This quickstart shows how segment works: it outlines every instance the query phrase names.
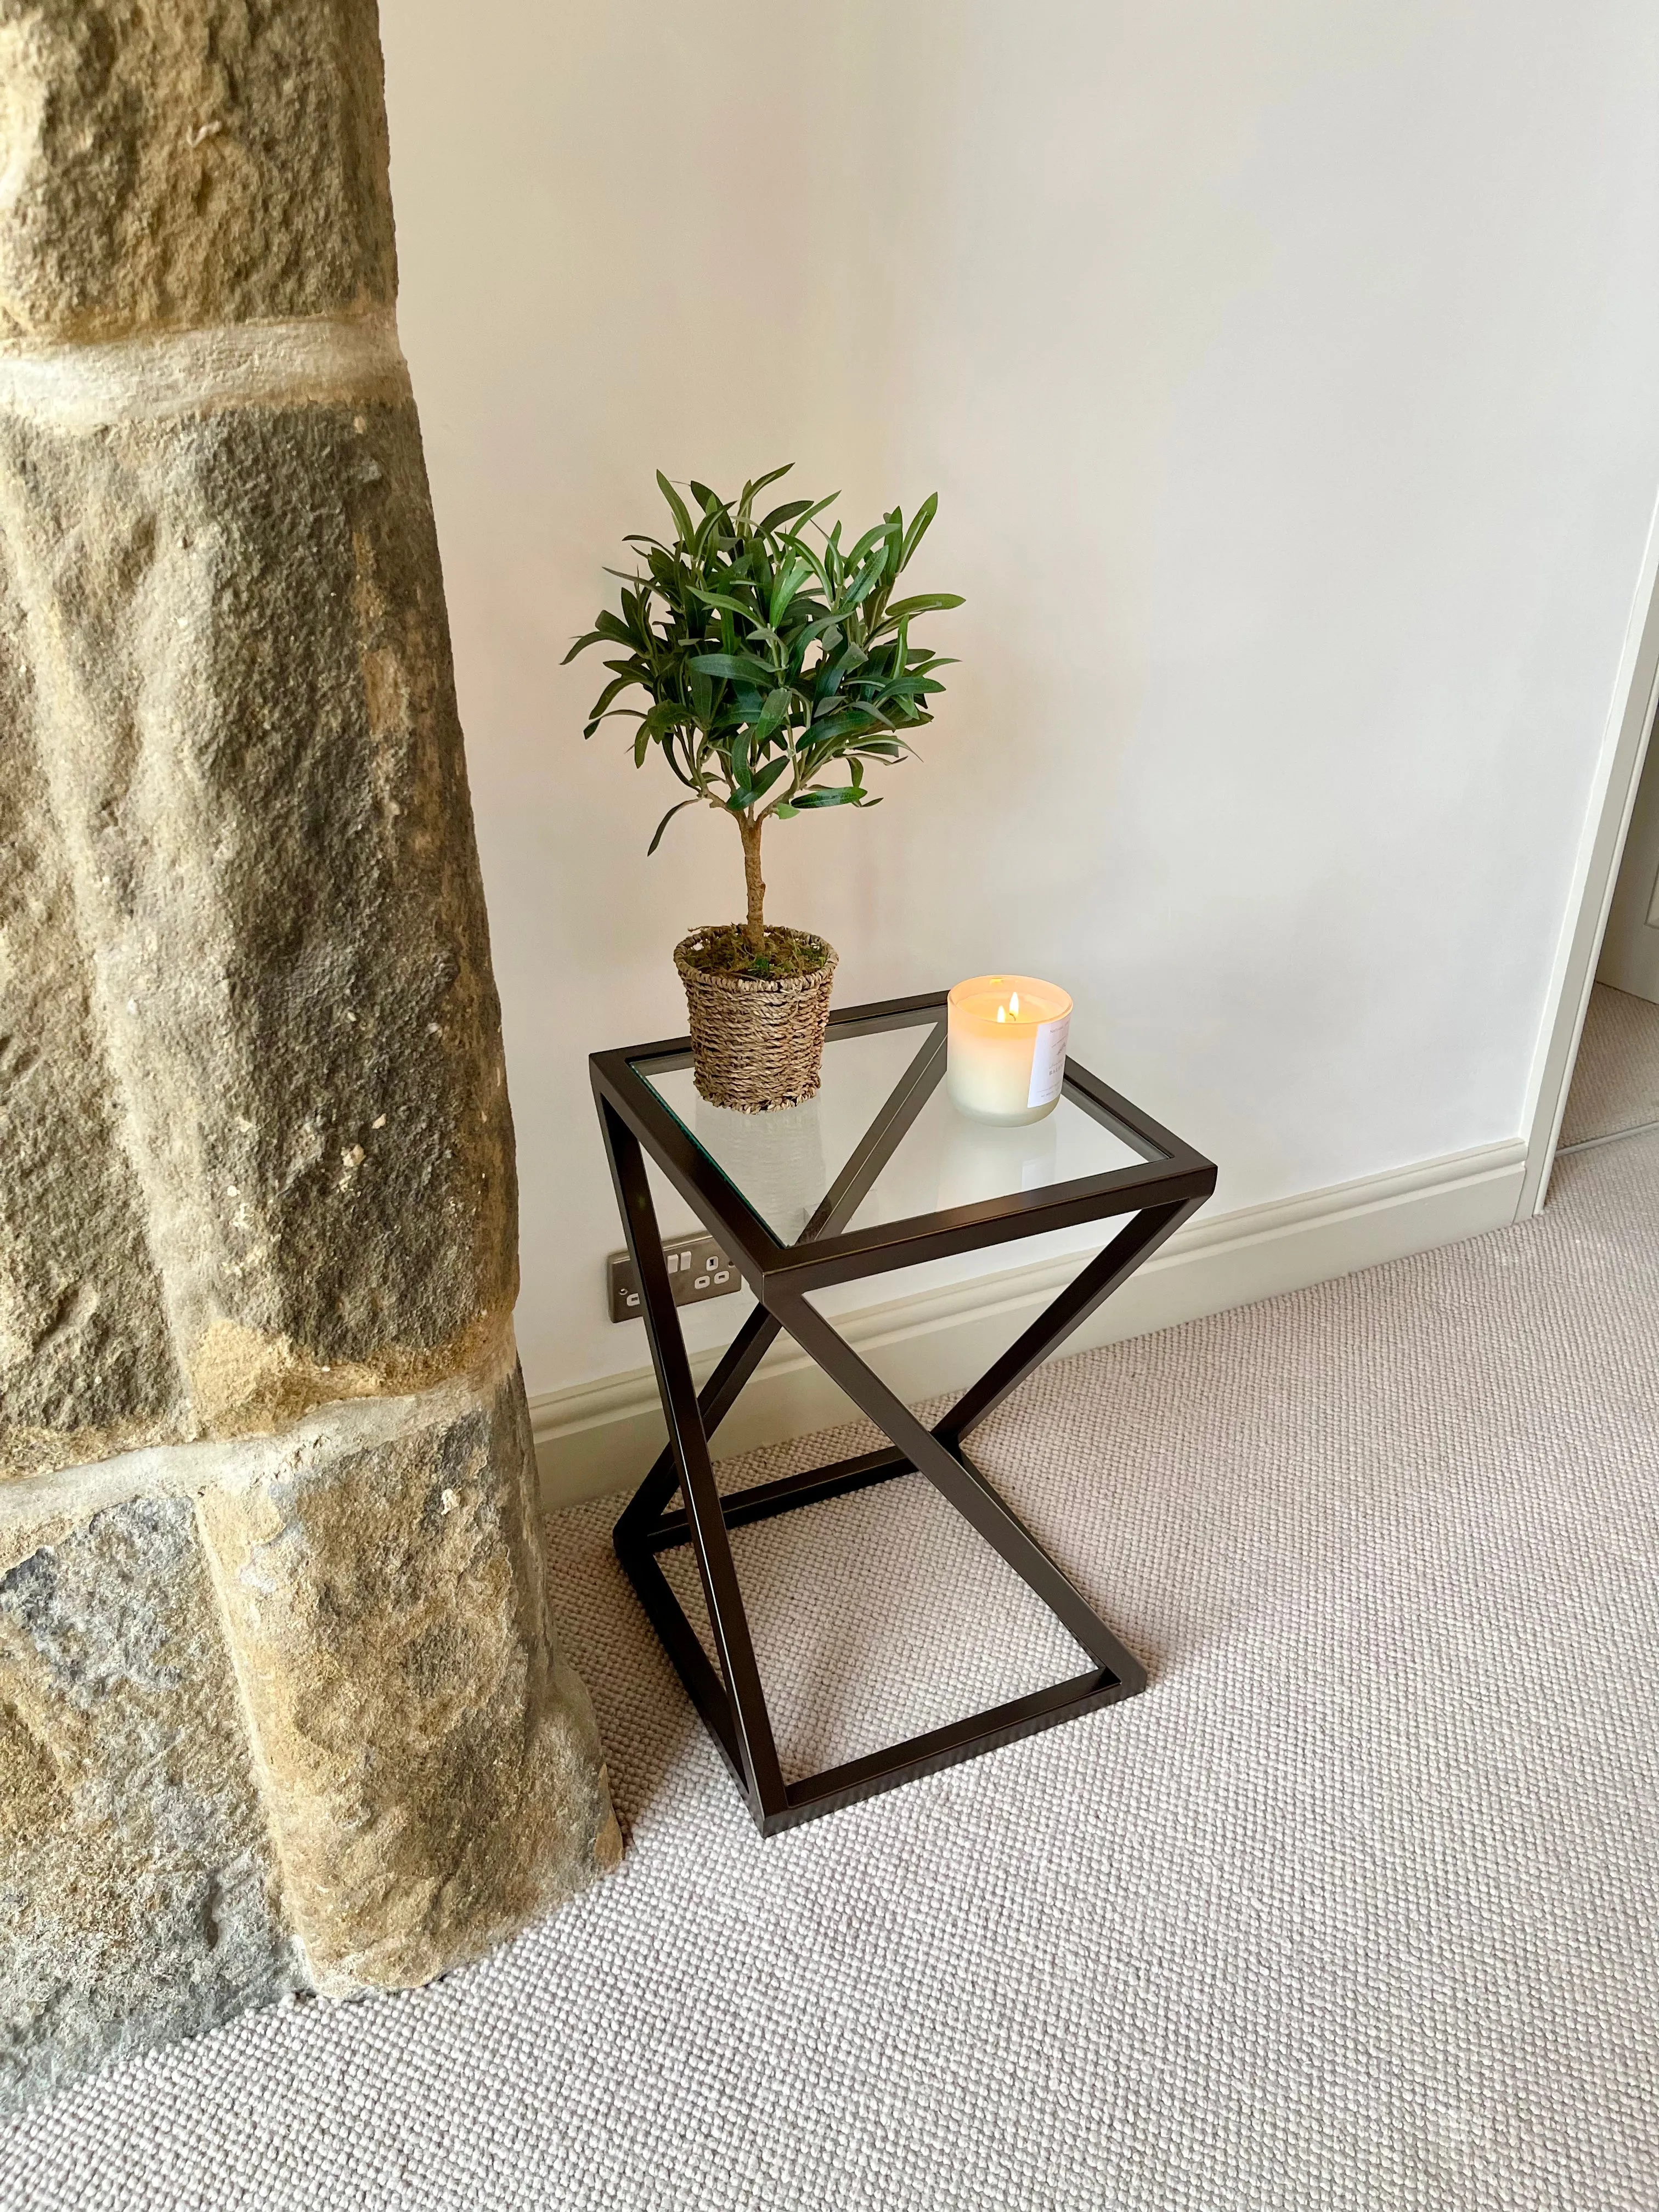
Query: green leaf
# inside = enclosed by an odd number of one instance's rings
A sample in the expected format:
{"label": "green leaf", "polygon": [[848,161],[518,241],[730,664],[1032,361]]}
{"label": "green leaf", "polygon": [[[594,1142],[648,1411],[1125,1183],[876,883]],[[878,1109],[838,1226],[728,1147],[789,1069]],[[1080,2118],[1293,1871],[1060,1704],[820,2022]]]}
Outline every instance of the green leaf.
{"label": "green leaf", "polygon": [[904,700],[944,690],[944,685],[923,677],[880,678],[878,695],[883,701]]}
{"label": "green leaf", "polygon": [[848,707],[830,714],[822,722],[816,721],[810,726],[809,734],[815,757],[828,757],[828,753],[819,755],[819,747],[833,747],[837,742],[850,736],[862,736],[877,733],[881,726],[881,717],[867,708]]}
{"label": "green leaf", "polygon": [[647,848],[647,858],[655,852],[669,823],[677,814],[687,807],[699,803],[698,797],[695,797],[678,802],[668,810],[659,823]]}
{"label": "green leaf", "polygon": [[796,562],[778,575],[772,590],[769,614],[770,625],[775,629],[796,594],[812,572],[805,562]]}
{"label": "green leaf", "polygon": [[[792,527],[788,536],[790,544],[799,544],[801,532],[822,513],[833,504],[841,495],[837,492],[811,504]],[[801,551],[810,554],[810,550],[801,544]]]}
{"label": "green leaf", "polygon": [[844,611],[850,613],[857,609],[883,579],[883,564],[877,560],[867,564],[864,571],[849,582],[840,603]]}
{"label": "green leaf", "polygon": [[745,519],[749,517],[754,496],[768,485],[778,480],[791,471],[793,464],[786,464],[774,469],[757,478],[745,483],[738,504],[738,514]]}
{"label": "green leaf", "polygon": [[751,623],[759,621],[759,611],[752,601],[745,602],[727,594],[709,591],[693,585],[690,589],[697,599],[719,610],[736,615]]}
{"label": "green leaf", "polygon": [[868,530],[847,556],[848,568],[856,568],[876,546],[884,544],[890,535],[890,518]]}
{"label": "green leaf", "polygon": [[901,571],[907,566],[936,514],[938,503],[937,492],[929,495],[918,510],[903,538],[898,567]]}
{"label": "green leaf", "polygon": [[837,613],[831,611],[807,623],[796,635],[796,644],[801,647],[821,636],[826,654],[833,653],[842,642],[842,634],[839,625],[842,617]]}
{"label": "green leaf", "polygon": [[[643,718],[640,734],[647,743],[662,737],[666,732],[679,727],[688,718],[688,710],[683,703],[672,700],[658,702]],[[644,757],[636,752],[636,760]]]}
{"label": "green leaf", "polygon": [[[752,796],[750,787],[752,781],[750,752],[750,732],[741,728],[734,736],[730,750],[730,776],[734,787],[733,802],[746,805]],[[737,797],[739,791],[743,795],[740,800]]]}
{"label": "green leaf", "polygon": [[584,739],[591,738],[605,720],[617,718],[643,719],[642,710],[635,708],[613,708],[605,713],[593,715],[584,726]]}
{"label": "green leaf", "polygon": [[672,514],[682,541],[689,541],[693,534],[693,526],[689,512],[682,498],[662,471],[659,469],[656,472],[658,484]]}
{"label": "green leaf", "polygon": [[604,714],[615,699],[621,692],[639,684],[641,679],[636,672],[629,672],[619,674],[605,686],[590,710],[590,719],[596,720]]}
{"label": "green leaf", "polygon": [[947,593],[930,593],[919,595],[889,605],[877,628],[877,635],[907,621],[918,613],[946,611],[958,607],[965,602],[961,595]]}
{"label": "green leaf", "polygon": [[787,713],[790,702],[790,694],[787,686],[776,686],[768,694],[755,728],[756,738],[763,741],[781,725]]}
{"label": "green leaf", "polygon": [[782,820],[793,818],[799,811],[796,805],[788,801],[780,801],[774,810],[776,819]]}
{"label": "green leaf", "polygon": [[772,684],[774,672],[753,657],[742,653],[722,653],[699,654],[690,659],[686,665],[692,672],[731,681],[749,681],[769,690]]}
{"label": "green leaf", "polygon": [[778,507],[767,514],[756,526],[759,533],[769,537],[787,523],[810,512],[813,503],[808,499],[800,499]]}

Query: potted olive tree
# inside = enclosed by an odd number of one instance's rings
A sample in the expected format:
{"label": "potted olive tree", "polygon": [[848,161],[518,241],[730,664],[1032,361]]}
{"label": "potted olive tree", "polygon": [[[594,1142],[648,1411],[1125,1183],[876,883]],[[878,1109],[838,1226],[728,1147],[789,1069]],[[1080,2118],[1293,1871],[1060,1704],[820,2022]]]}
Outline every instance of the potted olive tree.
{"label": "potted olive tree", "polygon": [[[611,647],[611,675],[585,726],[589,738],[610,715],[631,717],[635,766],[656,747],[686,793],[661,818],[648,849],[653,853],[676,812],[705,804],[732,817],[741,841],[746,893],[745,921],[693,930],[673,953],[687,991],[696,1087],[712,1103],[748,1112],[799,1103],[817,1091],[836,953],[820,936],[765,921],[761,842],[765,823],[833,806],[878,804],[864,781],[868,764],[896,763],[911,750],[908,733],[928,721],[944,659],[910,638],[915,618],[962,604],[954,593],[893,594],[936,512],[937,495],[927,497],[908,525],[896,507],[850,545],[818,520],[835,499],[788,501],[757,517],[757,495],[788,471],[780,467],[745,485],[735,503],[693,481],[690,507],[660,471],[657,480],[673,520],[673,537],[629,536],[640,566],[622,578],[620,611],[605,609],[566,660],[595,645]],[[647,705],[614,703],[642,691]]]}

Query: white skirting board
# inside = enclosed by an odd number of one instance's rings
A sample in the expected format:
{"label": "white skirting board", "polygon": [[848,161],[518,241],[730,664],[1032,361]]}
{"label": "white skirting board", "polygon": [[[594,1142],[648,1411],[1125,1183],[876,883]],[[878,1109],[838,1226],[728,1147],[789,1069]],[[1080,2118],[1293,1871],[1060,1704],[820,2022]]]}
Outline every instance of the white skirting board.
{"label": "white skirting board", "polygon": [[[1060,1356],[1137,1335],[1510,1224],[1520,1198],[1527,1150],[1519,1138],[1286,1200],[1210,1217],[1200,1213],[1064,1345]],[[1083,1254],[1009,1269],[836,1316],[836,1327],[908,1403],[961,1389],[984,1370],[1078,1270]],[[544,1499],[550,1509],[635,1485],[661,1449],[665,1435],[652,1370],[647,1367],[537,1396],[531,1403]],[[857,1418],[856,1408],[786,1337],[779,1339],[717,1436],[718,1453],[727,1455]],[[693,1356],[700,1385],[720,1355],[715,1350]]]}

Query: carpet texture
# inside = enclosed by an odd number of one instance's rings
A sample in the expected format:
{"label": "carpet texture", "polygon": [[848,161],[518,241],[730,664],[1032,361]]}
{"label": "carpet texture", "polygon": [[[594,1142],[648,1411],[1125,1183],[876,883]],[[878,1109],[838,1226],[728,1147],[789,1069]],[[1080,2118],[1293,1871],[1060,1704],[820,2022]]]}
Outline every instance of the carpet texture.
{"label": "carpet texture", "polygon": [[[1638,1138],[1565,1160],[1541,1221],[1050,1367],[981,1432],[981,1461],[1154,1672],[1146,1696],[762,1844],[610,1561],[604,1509],[562,1516],[550,1549],[573,1657],[594,1691],[631,1848],[618,1873],[482,1966],[410,1996],[268,2012],[76,2089],[0,2134],[0,2202],[11,2212],[63,2208],[489,2208],[489,2212],[703,2212],[716,2208],[950,2212],[1651,2212],[1659,2197],[1659,1139]],[[1067,1644],[915,1478],[744,1534],[738,1549],[792,1769],[846,1755],[1072,1667]],[[735,1480],[807,1462],[801,1445],[727,1470]]]}
{"label": "carpet texture", "polygon": [[1659,1004],[1598,983],[1593,988],[1563,1121],[1560,1144],[1570,1146],[1659,1122]]}

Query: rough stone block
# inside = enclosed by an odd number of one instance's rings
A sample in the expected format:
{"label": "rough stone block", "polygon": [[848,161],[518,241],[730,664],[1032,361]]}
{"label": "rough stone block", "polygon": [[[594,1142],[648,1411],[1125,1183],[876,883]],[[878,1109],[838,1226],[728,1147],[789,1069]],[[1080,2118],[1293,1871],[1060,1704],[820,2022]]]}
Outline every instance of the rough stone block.
{"label": "rough stone block", "polygon": [[5,0],[0,9],[0,46],[7,181],[0,211],[0,335],[57,341],[113,337],[155,325],[180,327],[326,313],[390,304],[396,285],[377,14],[373,0]]}
{"label": "rough stone block", "polygon": [[0,1577],[0,2110],[12,2107],[106,2060],[201,2031],[295,1986],[296,1961],[275,1902],[271,1852],[239,1719],[236,1696],[188,1499],[132,1500],[38,1547]]}
{"label": "rough stone block", "polygon": [[[433,523],[416,416],[410,404],[229,409],[202,417],[88,432],[0,416],[0,538],[19,624],[0,647],[41,769],[13,796],[41,848],[59,847],[79,940],[100,948],[91,981],[89,1066],[106,1057],[191,1408],[182,1434],[228,1435],[274,1426],[332,1398],[421,1389],[507,1347],[515,1285],[516,1204],[511,1127]],[[58,1212],[106,1218],[107,1143],[64,1158]]]}
{"label": "rough stone block", "polygon": [[317,1984],[326,1991],[417,1984],[484,1950],[587,1882],[621,1855],[586,1694],[550,1644],[527,1414],[517,1370],[491,1392],[435,1394],[398,1437],[361,1450],[295,1449],[283,1470],[204,1493],[199,1505],[284,1875],[286,1905]]}
{"label": "rough stone block", "polygon": [[0,580],[0,1476],[70,1464],[181,1433],[185,1396],[145,1230],[142,1196],[117,1134],[119,1103],[103,1050],[88,970],[81,951],[68,873],[34,748],[27,665],[15,652],[16,611]]}

